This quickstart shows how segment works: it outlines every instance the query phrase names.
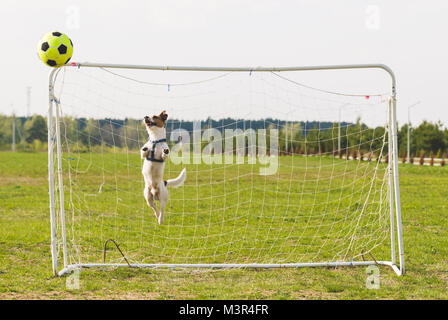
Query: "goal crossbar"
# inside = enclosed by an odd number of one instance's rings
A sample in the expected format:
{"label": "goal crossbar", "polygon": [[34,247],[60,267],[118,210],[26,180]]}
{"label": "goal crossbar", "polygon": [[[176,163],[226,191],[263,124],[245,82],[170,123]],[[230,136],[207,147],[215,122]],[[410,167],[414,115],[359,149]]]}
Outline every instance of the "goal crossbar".
{"label": "goal crossbar", "polygon": [[118,64],[81,62],[73,62],[65,66],[70,67],[90,67],[103,68],[126,69],[155,70],[166,71],[205,71],[228,72],[275,72],[298,71],[338,70],[359,69],[381,69],[386,71],[390,75],[392,82],[392,93],[395,94],[396,78],[391,68],[384,64],[361,64],[339,65],[306,66],[276,67],[216,67],[182,66],[168,66],[146,65]]}
{"label": "goal crossbar", "polygon": [[[51,232],[52,269],[54,274],[61,276],[79,268],[112,267],[159,268],[209,268],[213,269],[242,268],[288,268],[311,267],[365,266],[374,264],[390,266],[397,275],[403,275],[405,271],[404,253],[401,214],[399,181],[398,176],[398,158],[396,102],[396,79],[394,73],[387,65],[381,64],[324,65],[320,66],[268,67],[210,67],[141,65],[76,62],[72,62],[64,67],[89,68],[155,70],[164,71],[205,71],[228,72],[270,72],[336,70],[365,69],[381,69],[387,72],[391,78],[391,94],[388,111],[388,127],[390,154],[388,171],[390,188],[390,221],[391,243],[391,261],[369,261],[298,263],[265,264],[261,263],[235,264],[222,263],[200,264],[166,264],[162,263],[144,264],[98,263],[91,263],[67,264],[67,257],[66,238],[65,231],[65,217],[63,192],[60,193],[59,205],[60,211],[60,222],[62,226],[62,234],[61,238],[63,254],[63,268],[59,268],[56,244],[58,240],[56,229],[57,224],[55,210],[56,206],[55,191],[55,179],[59,184],[59,188],[63,190],[62,166],[60,161],[62,154],[60,139],[59,117],[60,113],[58,102],[54,94],[54,87],[58,71],[62,68],[55,68],[50,72],[49,81],[48,139],[49,191],[49,197]],[[57,177],[55,177],[53,150],[55,146],[58,159]],[[398,249],[398,262],[396,258],[396,245]]]}

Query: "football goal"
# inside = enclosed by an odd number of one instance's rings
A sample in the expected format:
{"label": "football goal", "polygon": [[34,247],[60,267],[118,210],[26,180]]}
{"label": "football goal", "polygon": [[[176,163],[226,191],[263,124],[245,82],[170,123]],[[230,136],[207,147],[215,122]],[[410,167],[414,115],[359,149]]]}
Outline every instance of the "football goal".
{"label": "football goal", "polygon": [[[190,67],[104,64],[87,62],[70,64],[52,70],[49,79],[48,144],[49,194],[52,266],[55,275],[62,275],[79,268],[110,267],[159,268],[219,268],[351,267],[375,264],[389,266],[400,276],[405,273],[398,170],[396,112],[396,80],[390,68],[382,64],[297,67]],[[144,197],[143,160],[140,151],[148,139],[143,117],[157,115],[165,110],[168,117],[163,127],[170,152],[164,163],[164,179],[175,179],[185,167],[186,179],[182,186],[169,189],[169,197],[163,223],[159,223]]]}

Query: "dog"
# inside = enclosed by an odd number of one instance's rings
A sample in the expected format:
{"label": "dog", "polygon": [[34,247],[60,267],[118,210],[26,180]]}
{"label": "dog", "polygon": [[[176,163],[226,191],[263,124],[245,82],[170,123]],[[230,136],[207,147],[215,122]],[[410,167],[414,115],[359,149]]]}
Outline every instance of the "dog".
{"label": "dog", "polygon": [[[168,191],[167,187],[179,187],[186,181],[186,168],[183,169],[176,179],[163,180],[165,164],[169,156],[169,149],[166,140],[166,133],[165,124],[168,116],[165,110],[159,115],[145,116],[143,121],[149,136],[149,139],[141,149],[141,157],[144,161],[142,171],[145,183],[144,196],[148,205],[153,209],[160,226],[163,221],[165,210],[168,200]],[[155,200],[158,200],[160,204],[160,210],[156,207]]]}

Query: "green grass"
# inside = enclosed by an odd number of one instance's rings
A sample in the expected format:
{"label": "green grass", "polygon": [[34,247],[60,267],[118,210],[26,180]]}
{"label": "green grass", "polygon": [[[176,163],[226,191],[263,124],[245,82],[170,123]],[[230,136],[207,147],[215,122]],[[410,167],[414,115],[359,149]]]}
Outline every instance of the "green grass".
{"label": "green grass", "polygon": [[[70,162],[73,191],[65,194],[68,240],[75,238],[79,251],[76,255],[71,240],[68,245],[72,256],[86,262],[101,262],[103,242],[109,238],[116,239],[128,257],[137,262],[284,262],[350,259],[360,260],[359,251],[372,248],[372,254],[378,259],[388,259],[388,209],[378,206],[381,198],[383,166],[378,171],[379,175],[372,186],[368,183],[374,171],[372,163],[313,157],[281,157],[280,168],[275,176],[258,176],[259,165],[187,165],[188,178],[184,187],[170,190],[170,200],[164,225],[158,226],[151,210],[146,207],[142,194],[140,163],[136,154],[85,154],[75,155],[73,160],[63,162],[65,173]],[[404,277],[397,277],[390,267],[380,267],[381,288],[377,290],[366,289],[366,271],[365,267],[250,270],[161,270],[111,269],[81,270],[79,290],[66,290],[66,277],[58,278],[52,275],[51,266],[47,166],[47,155],[43,153],[15,153],[1,152],[0,157],[0,298],[40,298],[63,299],[102,298],[125,299],[141,298],[158,299],[373,299],[448,299],[448,226],[446,196],[448,181],[448,168],[400,165],[401,197],[407,272]],[[182,167],[168,163],[166,170],[167,178],[175,177]],[[110,246],[107,260],[113,262],[120,262],[120,255]],[[363,210],[365,216],[358,224],[356,219],[358,210]],[[352,235],[356,241],[347,251],[347,241]],[[71,211],[74,207],[76,213],[72,218]],[[365,201],[369,189],[371,196]]]}

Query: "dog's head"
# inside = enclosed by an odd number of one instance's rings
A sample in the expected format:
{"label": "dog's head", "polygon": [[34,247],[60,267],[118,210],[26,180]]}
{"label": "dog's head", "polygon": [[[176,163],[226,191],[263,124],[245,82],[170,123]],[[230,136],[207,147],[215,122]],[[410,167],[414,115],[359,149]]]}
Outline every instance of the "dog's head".
{"label": "dog's head", "polygon": [[168,115],[166,112],[167,111],[163,111],[158,115],[153,115],[152,117],[146,116],[144,118],[144,122],[147,128],[147,129],[154,128],[163,128],[165,125]]}

